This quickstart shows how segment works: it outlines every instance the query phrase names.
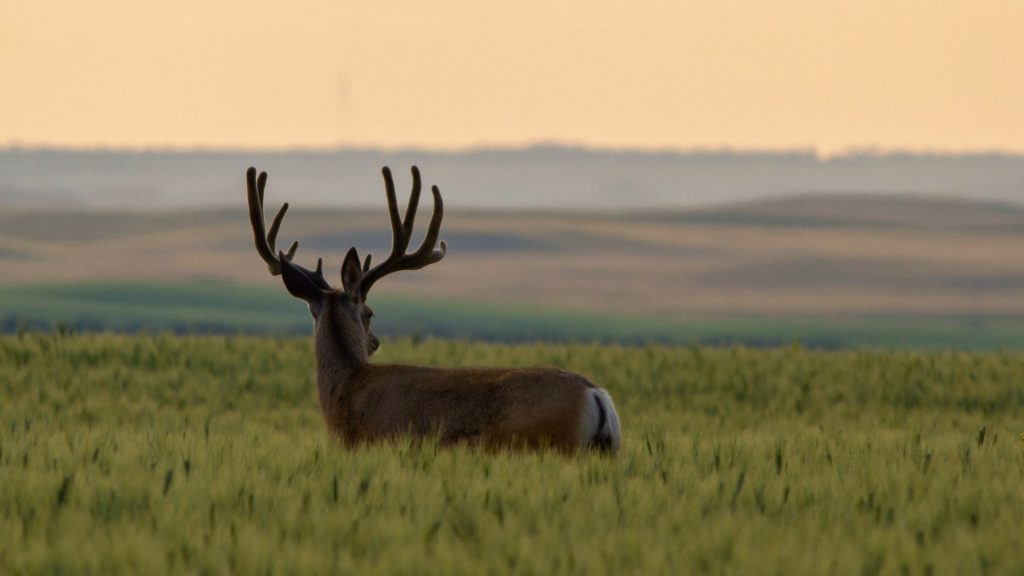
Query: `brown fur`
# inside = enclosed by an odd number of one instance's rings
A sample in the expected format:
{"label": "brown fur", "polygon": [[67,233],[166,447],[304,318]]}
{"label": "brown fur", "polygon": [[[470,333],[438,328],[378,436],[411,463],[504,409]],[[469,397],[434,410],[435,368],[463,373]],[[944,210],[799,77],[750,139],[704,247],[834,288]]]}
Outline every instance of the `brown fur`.
{"label": "brown fur", "polygon": [[549,445],[560,450],[571,451],[579,446],[579,422],[586,389],[592,385],[580,376],[554,369],[540,368],[518,369],[461,369],[451,370],[414,366],[391,365],[377,366],[367,364],[353,373],[334,402],[322,407],[329,429],[350,444],[408,435],[419,437],[437,434],[442,444],[463,442],[491,447],[522,446],[533,448]]}
{"label": "brown fur", "polygon": [[438,434],[442,444],[463,442],[491,447],[518,446],[533,448],[548,445],[569,452],[580,446],[579,427],[586,390],[595,386],[582,376],[551,368],[487,368],[447,369],[399,365],[371,365],[368,360],[367,339],[370,334],[353,321],[361,304],[337,291],[325,299],[315,330],[318,390],[322,411],[329,430],[350,445],[406,435],[421,437]]}

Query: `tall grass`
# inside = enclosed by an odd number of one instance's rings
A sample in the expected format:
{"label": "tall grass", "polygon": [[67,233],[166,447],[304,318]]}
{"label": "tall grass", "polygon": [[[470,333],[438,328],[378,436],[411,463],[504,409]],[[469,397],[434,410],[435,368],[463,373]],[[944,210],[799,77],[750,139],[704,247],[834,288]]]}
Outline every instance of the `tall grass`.
{"label": "tall grass", "polygon": [[380,360],[451,366],[549,364],[584,373],[611,391],[621,412],[626,441],[620,457],[501,454],[400,443],[345,450],[328,439],[315,400],[310,342],[305,338],[25,335],[0,337],[0,574],[252,573],[457,574],[697,573],[728,574],[1020,573],[1024,568],[1019,532],[1024,520],[1024,387],[1024,354],[819,352],[793,347],[773,350],[602,346],[496,345],[427,339],[386,341]]}

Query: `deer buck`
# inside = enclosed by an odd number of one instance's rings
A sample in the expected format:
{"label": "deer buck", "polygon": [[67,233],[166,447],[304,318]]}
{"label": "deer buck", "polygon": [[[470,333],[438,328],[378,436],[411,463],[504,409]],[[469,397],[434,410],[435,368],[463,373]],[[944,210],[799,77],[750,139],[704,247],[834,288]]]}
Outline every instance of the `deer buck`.
{"label": "deer buck", "polygon": [[392,253],[381,263],[372,267],[369,254],[361,264],[356,248],[350,248],[341,267],[342,290],[334,289],[324,277],[322,258],[313,271],[292,262],[299,242],[293,242],[287,252],[276,252],[275,242],[289,204],[285,203],[266,230],[264,196],[267,174],[249,167],[247,174],[249,212],[256,248],[272,275],[281,275],[289,294],[306,302],[313,317],[315,355],[319,403],[329,431],[349,445],[404,436],[423,437],[438,434],[441,444],[468,443],[498,448],[513,447],[538,448],[548,446],[566,452],[591,448],[614,453],[620,448],[619,420],[609,394],[580,375],[552,368],[471,368],[449,369],[403,365],[374,365],[368,359],[380,345],[370,326],[374,314],[366,302],[370,290],[379,279],[400,270],[417,270],[441,260],[447,251],[445,241],[438,243],[443,207],[439,188],[432,187],[434,207],[425,238],[417,251],[408,254],[421,188],[419,169],[412,167],[413,189],[403,218],[399,213],[393,180],[389,168],[382,168],[392,230]]}

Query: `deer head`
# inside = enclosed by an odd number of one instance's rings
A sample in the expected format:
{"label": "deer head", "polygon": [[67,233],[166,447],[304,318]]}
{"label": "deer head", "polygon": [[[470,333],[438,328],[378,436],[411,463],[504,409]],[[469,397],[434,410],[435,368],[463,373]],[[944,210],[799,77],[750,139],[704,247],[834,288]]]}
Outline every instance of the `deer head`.
{"label": "deer head", "polygon": [[382,168],[392,230],[392,249],[389,257],[379,264],[371,267],[371,257],[368,253],[362,265],[355,247],[350,248],[341,267],[342,290],[334,289],[323,276],[323,258],[318,258],[315,270],[310,270],[292,261],[299,245],[295,240],[286,252],[276,250],[276,240],[289,205],[284,203],[267,230],[264,209],[264,196],[267,174],[250,167],[247,172],[247,187],[249,212],[256,250],[274,276],[280,275],[290,294],[306,302],[314,321],[314,331],[318,342],[327,341],[346,350],[350,360],[363,363],[379,348],[379,341],[370,328],[373,312],[366,302],[371,287],[384,276],[402,270],[416,270],[441,260],[446,253],[446,242],[438,240],[443,213],[443,202],[437,185],[432,187],[434,209],[424,241],[415,252],[407,253],[413,230],[421,189],[421,180],[418,167],[412,166],[413,184],[410,199],[403,218],[399,213],[393,180],[389,167]]}

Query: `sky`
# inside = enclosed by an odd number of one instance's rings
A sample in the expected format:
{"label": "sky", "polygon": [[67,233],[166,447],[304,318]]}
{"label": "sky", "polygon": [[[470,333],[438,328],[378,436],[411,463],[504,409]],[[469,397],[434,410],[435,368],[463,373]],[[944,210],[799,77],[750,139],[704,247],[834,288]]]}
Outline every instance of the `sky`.
{"label": "sky", "polygon": [[116,0],[0,0],[0,146],[168,148],[416,147],[442,149],[558,143],[604,148],[677,149],[707,148],[814,149],[826,155],[854,149],[1024,152],[1024,5],[1020,0],[777,0],[574,2],[524,0],[498,3],[463,0],[400,1]]}

